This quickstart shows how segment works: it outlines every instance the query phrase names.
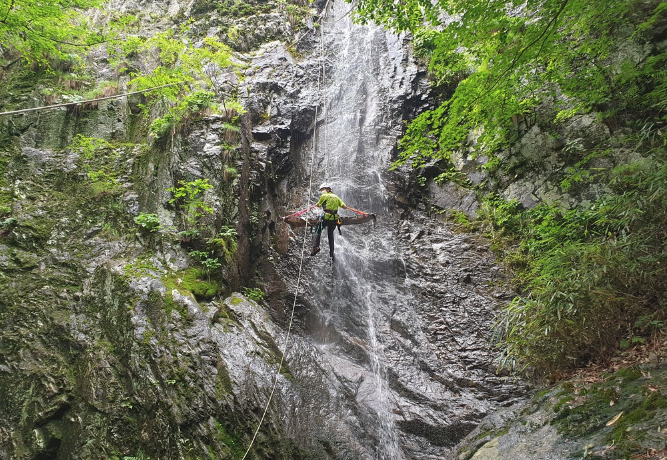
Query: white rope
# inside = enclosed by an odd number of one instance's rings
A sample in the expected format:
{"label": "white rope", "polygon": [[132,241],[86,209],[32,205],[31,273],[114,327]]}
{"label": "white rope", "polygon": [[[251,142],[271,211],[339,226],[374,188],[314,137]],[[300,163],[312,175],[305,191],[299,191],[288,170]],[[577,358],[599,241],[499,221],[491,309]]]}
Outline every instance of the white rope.
{"label": "white rope", "polygon": [[110,96],[80,101],[65,103],[51,105],[5,112],[1,112],[0,116],[6,115],[10,115],[34,111],[50,109],[75,105],[91,102],[95,102],[110,99],[119,98],[127,96],[146,92],[167,87],[174,86],[180,84],[187,83],[185,80],[180,82],[172,83],[146,89]]}
{"label": "white rope", "polygon": [[[327,136],[328,131],[327,124],[327,116],[328,116],[326,92],[322,92],[323,103],[324,119],[324,143],[325,149],[324,153],[325,157],[325,172],[324,177],[326,181],[330,181],[329,172],[329,156],[327,150],[328,141]],[[326,78],[324,52],[324,28],[322,25],[320,28],[321,33],[320,36],[320,49],[321,71],[322,81],[326,82]],[[329,5],[327,1],[327,5],[325,8]]]}
{"label": "white rope", "polygon": [[[245,460],[251,449],[255,441],[268,411],[271,402],[278,384],[280,374],[286,355],[293,324],[295,309],[297,301],[306,249],[306,243],[308,239],[308,232],[309,228],[307,224],[304,229],[301,251],[300,261],[296,283],[293,302],[291,309],[287,332],[281,356],[269,397],[259,422],[248,447],[244,455],[241,460]],[[310,168],[308,194],[308,207],[311,207],[311,200],[313,184],[313,174],[315,153],[317,149],[317,129],[318,107],[316,104],[315,109],[315,120],[313,130],[313,142],[311,150]],[[322,71],[322,75],[318,73],[318,94],[322,94],[321,86],[324,76]],[[323,61],[323,34],[321,34],[322,45],[320,49],[322,63]],[[326,15],[327,1],[322,18]]]}
{"label": "white rope", "polygon": [[[245,460],[254,443],[265,418],[276,389],[278,384],[278,381],[287,350],[287,346],[290,338],[293,322],[296,303],[297,302],[298,292],[301,280],[302,270],[305,253],[308,230],[307,224],[304,228],[304,236],[301,251],[301,256],[296,285],[293,303],[291,308],[290,319],[288,326],[286,337],[280,360],[268,400],[257,427],[254,433],[250,443],[242,459]],[[310,184],[312,188],[312,179],[311,177]]]}

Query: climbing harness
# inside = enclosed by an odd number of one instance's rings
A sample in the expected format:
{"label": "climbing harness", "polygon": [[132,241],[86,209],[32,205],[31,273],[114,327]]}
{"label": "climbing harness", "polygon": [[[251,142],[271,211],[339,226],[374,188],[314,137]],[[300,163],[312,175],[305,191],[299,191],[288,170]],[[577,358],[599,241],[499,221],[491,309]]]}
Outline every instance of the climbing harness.
{"label": "climbing harness", "polygon": [[[321,216],[304,218],[303,215],[314,208],[316,206],[312,206],[308,208],[291,214],[280,219],[282,220],[293,228],[308,227],[312,229],[317,227],[321,221]],[[337,223],[338,226],[360,224],[376,221],[376,215],[373,213],[366,213],[350,207],[345,208],[358,214],[356,216],[348,217],[338,216]]]}

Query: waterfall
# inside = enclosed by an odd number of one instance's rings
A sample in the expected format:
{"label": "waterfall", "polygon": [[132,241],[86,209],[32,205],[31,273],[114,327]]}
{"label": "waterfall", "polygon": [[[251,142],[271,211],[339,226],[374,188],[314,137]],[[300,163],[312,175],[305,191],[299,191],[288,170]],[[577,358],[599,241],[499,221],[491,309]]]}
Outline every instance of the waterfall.
{"label": "waterfall", "polygon": [[[333,190],[348,206],[377,214],[378,224],[342,228],[343,235],[336,234],[336,261],[329,265],[326,229],[322,236],[322,252],[310,261],[310,279],[306,292],[309,301],[317,310],[317,326],[313,326],[312,338],[318,342],[322,352],[334,362],[338,375],[345,381],[355,382],[356,401],[363,412],[365,428],[374,441],[366,450],[376,460],[405,460],[393,418],[391,395],[385,368],[385,346],[382,336],[390,329],[386,312],[408,302],[400,289],[405,277],[404,265],[393,244],[392,212],[385,182],[391,155],[400,132],[400,121],[388,102],[392,93],[404,93],[402,73],[409,60],[404,51],[401,38],[373,25],[361,26],[351,23],[349,3],[336,1],[326,13],[322,34],[323,83],[320,92],[324,105],[316,135],[312,183],[316,187],[324,180],[332,184]],[[340,348],[350,351],[352,356],[339,352]],[[350,215],[350,211],[341,210],[341,215]],[[304,155],[304,161],[309,161],[311,155]],[[304,163],[304,171],[312,166]]]}
{"label": "waterfall", "polygon": [[[500,293],[492,289],[496,272],[492,255],[469,235],[454,233],[410,199],[411,193],[400,188],[407,178],[389,169],[406,118],[425,104],[424,74],[412,59],[407,38],[375,26],[352,24],[349,3],[332,0],[309,46],[313,54],[278,75],[296,75],[293,85],[285,81],[284,94],[289,96],[275,112],[274,130],[289,126],[293,133],[289,154],[295,165],[291,174],[279,186],[290,210],[301,209],[317,201],[319,184],[326,180],[348,206],[377,214],[377,224],[342,226],[342,236],[335,232],[335,262],[330,264],[326,232],[322,235],[321,253],[309,258],[310,248],[301,249],[314,234],[297,228],[285,255],[277,260],[276,269],[289,287],[296,286],[295,337],[287,356],[299,385],[298,391],[284,391],[285,406],[294,408],[288,419],[289,435],[314,448],[321,448],[341,460],[440,460],[493,408],[513,401],[515,385],[496,373],[488,335]],[[281,55],[257,63],[266,70],[262,84],[267,85],[274,66],[266,63],[291,62],[289,56]],[[273,157],[277,165],[290,165],[277,150]],[[261,139],[268,139],[266,126],[257,130]],[[317,79],[313,68],[324,70]],[[343,208],[340,215],[354,215]]]}

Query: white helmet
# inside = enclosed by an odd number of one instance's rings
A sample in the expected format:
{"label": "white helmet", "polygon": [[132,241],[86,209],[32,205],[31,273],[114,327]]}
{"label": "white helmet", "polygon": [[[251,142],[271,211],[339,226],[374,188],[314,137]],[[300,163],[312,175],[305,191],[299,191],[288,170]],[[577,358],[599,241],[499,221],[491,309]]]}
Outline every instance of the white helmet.
{"label": "white helmet", "polygon": [[331,190],[332,188],[330,184],[326,182],[325,182],[321,184],[318,190],[326,189]]}

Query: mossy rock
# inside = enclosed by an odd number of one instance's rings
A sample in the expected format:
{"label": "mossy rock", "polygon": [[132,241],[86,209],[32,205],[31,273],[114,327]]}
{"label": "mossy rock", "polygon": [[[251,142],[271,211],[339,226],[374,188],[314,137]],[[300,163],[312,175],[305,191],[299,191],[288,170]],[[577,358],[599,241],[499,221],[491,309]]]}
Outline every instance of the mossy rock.
{"label": "mossy rock", "polygon": [[169,292],[174,289],[178,290],[182,295],[193,295],[196,300],[211,300],[221,292],[221,286],[218,284],[209,280],[202,270],[195,268],[189,268],[183,271],[171,273],[161,280]]}
{"label": "mossy rock", "polygon": [[[663,426],[667,417],[667,399],[658,385],[652,382],[658,381],[667,384],[667,369],[662,369],[643,375],[641,367],[633,366],[621,370],[611,375],[604,381],[596,383],[585,389],[579,389],[577,394],[563,395],[561,400],[553,408],[559,412],[554,422],[560,434],[569,438],[597,438],[597,443],[614,447],[615,456],[603,458],[627,458],[632,454],[639,452],[653,426]],[[654,373],[652,379],[647,376]]]}

